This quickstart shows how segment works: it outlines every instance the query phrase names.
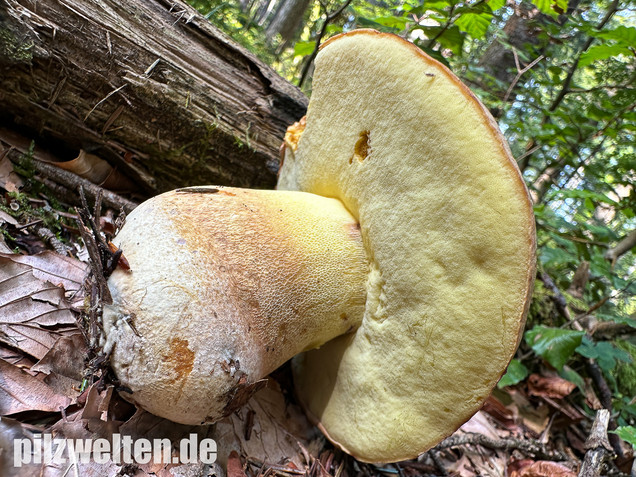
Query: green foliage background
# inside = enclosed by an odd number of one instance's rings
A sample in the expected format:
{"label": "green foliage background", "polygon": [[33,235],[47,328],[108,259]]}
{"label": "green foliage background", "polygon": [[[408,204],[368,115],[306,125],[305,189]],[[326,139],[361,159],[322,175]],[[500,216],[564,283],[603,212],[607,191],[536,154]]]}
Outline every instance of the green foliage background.
{"label": "green foliage background", "polygon": [[[264,3],[257,0],[241,6],[237,0],[190,0],[209,20],[275,68],[283,76],[297,84],[318,42],[342,31],[365,27],[394,33],[407,38],[448,66],[476,92],[493,114],[507,138],[534,199],[537,225],[539,277],[524,342],[499,386],[515,385],[541,367],[551,367],[583,389],[590,359],[598,364],[613,393],[613,406],[621,437],[636,445],[636,397],[636,337],[636,267],[633,250],[612,261],[605,254],[636,228],[635,155],[636,109],[636,3],[632,0],[602,1],[534,0],[531,4],[513,0],[406,0],[352,1],[339,16],[324,26],[326,16],[344,5],[336,0],[310,1],[294,41],[285,41],[278,36],[267,42],[264,26],[255,21],[257,8]],[[504,78],[487,67],[487,59],[496,44],[515,58]],[[510,37],[504,27],[518,11],[533,13],[525,22],[530,41],[522,42]],[[582,295],[569,291],[576,270],[589,264],[589,274]],[[609,323],[622,332],[615,334],[594,333],[600,323]],[[559,291],[552,289],[541,279],[550,276]],[[311,80],[303,83],[303,89],[310,95]],[[558,306],[559,293],[565,298],[566,306]]]}

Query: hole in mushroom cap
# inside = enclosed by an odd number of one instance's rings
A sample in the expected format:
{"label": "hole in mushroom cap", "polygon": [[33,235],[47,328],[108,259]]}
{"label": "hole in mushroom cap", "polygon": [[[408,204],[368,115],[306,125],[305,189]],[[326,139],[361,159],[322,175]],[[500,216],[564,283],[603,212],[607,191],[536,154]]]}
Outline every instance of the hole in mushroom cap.
{"label": "hole in mushroom cap", "polygon": [[370,136],[370,131],[366,130],[361,132],[358,140],[355,145],[354,150],[354,154],[349,160],[349,164],[352,164],[354,157],[360,163],[364,161],[369,155],[371,151],[369,134]]}

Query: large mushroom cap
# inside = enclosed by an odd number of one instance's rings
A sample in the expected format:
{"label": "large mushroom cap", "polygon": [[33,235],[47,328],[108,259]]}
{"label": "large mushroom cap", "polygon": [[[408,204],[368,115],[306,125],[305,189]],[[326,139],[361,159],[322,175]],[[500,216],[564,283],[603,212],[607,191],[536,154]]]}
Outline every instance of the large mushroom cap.
{"label": "large mushroom cap", "polygon": [[360,30],[336,37],[325,44],[317,58],[312,93],[304,130],[291,135],[277,188],[299,190],[339,199],[359,222],[369,265],[366,305],[362,324],[356,332],[336,339],[295,359],[293,366],[298,396],[331,441],[364,462],[391,462],[414,457],[447,436],[479,409],[512,358],[521,336],[534,275],[535,233],[531,201],[510,150],[488,111],[449,70],[400,37],[367,30]]}

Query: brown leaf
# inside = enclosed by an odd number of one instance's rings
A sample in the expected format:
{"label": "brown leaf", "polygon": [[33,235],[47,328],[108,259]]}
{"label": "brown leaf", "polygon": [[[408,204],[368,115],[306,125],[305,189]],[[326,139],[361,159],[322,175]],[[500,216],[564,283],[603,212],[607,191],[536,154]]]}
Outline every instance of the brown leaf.
{"label": "brown leaf", "polygon": [[47,375],[43,381],[59,394],[62,394],[74,399],[77,398],[78,393],[77,389],[80,385],[83,378],[84,365],[85,359],[88,354],[88,349],[84,338],[81,333],[77,332],[71,335],[59,338],[54,345],[41,360],[36,363],[30,368],[30,372],[40,372]]}
{"label": "brown leaf", "polygon": [[568,395],[576,388],[575,384],[558,376],[542,376],[538,374],[531,374],[528,378],[528,391],[530,395],[541,397],[556,398],[561,399]]}
{"label": "brown leaf", "polygon": [[106,161],[98,157],[83,150],[80,150],[78,157],[72,160],[63,162],[54,162],[53,164],[58,167],[74,173],[93,182],[107,189],[118,191],[124,191],[131,190],[133,186],[129,179],[114,168]]}
{"label": "brown leaf", "polygon": [[584,393],[585,397],[585,402],[591,409],[596,410],[602,409],[603,407],[599,399],[596,394],[595,390],[592,384],[592,380],[590,378],[586,378],[585,381]]}
{"label": "brown leaf", "polygon": [[48,281],[54,285],[63,286],[66,292],[75,293],[80,290],[86,274],[88,270],[88,265],[74,258],[61,255],[51,251],[47,251],[34,255],[6,254],[0,254],[0,257],[8,258],[13,261],[31,266],[35,277],[43,281]]}
{"label": "brown leaf", "polygon": [[[6,361],[15,366],[25,369],[30,369],[31,367],[36,361],[30,357],[26,356],[20,351],[8,346],[0,341],[0,358]],[[0,335],[2,334],[0,331]]]}
{"label": "brown leaf", "polygon": [[[235,449],[240,455],[247,455],[261,462],[273,464],[283,460],[289,460],[300,468],[304,468],[303,464],[304,460],[298,442],[306,447],[310,447],[310,442],[317,434],[316,428],[311,425],[300,408],[286,401],[277,382],[270,378],[265,388],[260,390],[250,399],[246,405],[230,416],[217,423],[214,437],[217,442],[218,448],[227,452]],[[221,464],[227,455],[220,453],[218,457]],[[252,426],[249,433],[250,439],[246,439],[247,433],[246,425]]]}
{"label": "brown leaf", "polygon": [[26,439],[32,439],[32,434],[26,426],[18,421],[10,418],[2,417],[0,421],[0,474],[4,477],[31,477],[40,475],[41,465],[36,463],[24,463],[19,467],[14,466],[14,447],[19,440]]}
{"label": "brown leaf", "polygon": [[69,161],[61,162],[55,162],[54,165],[65,170],[72,172],[82,177],[87,179],[96,184],[100,184],[104,182],[111,172],[113,168],[104,160],[92,154],[87,153],[83,150],[80,150],[79,154],[76,158]]}
{"label": "brown leaf", "polygon": [[0,159],[0,187],[4,189],[9,192],[14,192],[23,186],[23,182],[21,178],[14,172],[13,165],[6,155]]}
{"label": "brown leaf", "polygon": [[498,399],[494,395],[490,395],[482,407],[482,411],[486,413],[506,428],[511,429],[516,429],[515,414],[512,410],[508,408]]}
{"label": "brown leaf", "polygon": [[64,295],[64,289],[36,278],[30,265],[20,263],[4,256],[0,256],[0,340],[12,347],[36,358],[41,359],[55,343],[59,337],[77,332],[76,320],[69,308]]}
{"label": "brown leaf", "polygon": [[0,360],[0,415],[9,415],[25,411],[38,411],[59,412],[61,408],[67,408],[71,403],[71,399],[56,393],[46,384],[40,380],[3,360]]}
{"label": "brown leaf", "polygon": [[32,366],[31,370],[42,372],[46,374],[54,373],[60,375],[79,381],[82,379],[82,375],[84,368],[84,360],[88,354],[88,349],[84,338],[81,333],[77,332],[71,335],[59,338],[51,349],[47,352],[45,356]]}
{"label": "brown leaf", "polygon": [[0,210],[0,224],[5,223],[7,223],[11,225],[18,225],[19,223],[16,219],[6,212],[2,210]]}
{"label": "brown leaf", "polygon": [[510,396],[513,402],[514,407],[518,410],[518,414],[522,421],[523,425],[539,436],[548,426],[550,418],[550,408],[542,402],[538,407],[533,406],[529,399],[525,396],[521,390],[514,388],[508,388],[507,392]]}
{"label": "brown leaf", "polygon": [[564,465],[556,462],[546,461],[536,461],[520,467],[519,469],[510,473],[510,477],[576,477],[577,473]]}

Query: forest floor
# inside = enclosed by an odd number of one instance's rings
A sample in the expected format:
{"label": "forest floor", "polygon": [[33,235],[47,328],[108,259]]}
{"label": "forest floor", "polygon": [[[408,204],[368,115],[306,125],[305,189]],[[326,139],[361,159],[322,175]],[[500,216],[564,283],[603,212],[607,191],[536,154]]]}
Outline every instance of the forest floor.
{"label": "forest floor", "polygon": [[[103,357],[86,343],[93,318],[90,311],[98,306],[85,283],[99,288],[99,281],[85,281],[97,253],[114,266],[125,266],[124,262],[103,249],[116,232],[121,209],[133,208],[135,203],[105,191],[102,206],[82,205],[70,182],[59,186],[28,154],[0,145],[0,336],[0,475],[12,476],[87,476],[126,475],[247,477],[276,476],[336,477],[485,475],[519,477],[594,475],[629,475],[633,464],[633,450],[621,442],[618,456],[607,438],[607,415],[598,411],[596,420],[571,396],[582,391],[545,365],[520,383],[495,390],[481,410],[452,436],[414,460],[384,465],[361,464],[329,443],[305,417],[291,391],[288,365],[277,371],[246,406],[214,426],[195,427],[176,424],[139,410],[119,397]],[[201,439],[211,437],[217,444],[217,463],[179,462],[180,448],[175,445],[170,452],[173,463],[120,464],[110,461],[104,463],[79,461],[69,454],[62,460],[14,466],[12,443],[19,438],[32,438],[46,431],[55,437],[109,439],[117,433],[135,438],[170,438],[173,444],[194,433]],[[588,381],[582,393],[588,409],[599,410],[603,407],[592,385]],[[99,187],[85,182],[89,198],[99,194]]]}

